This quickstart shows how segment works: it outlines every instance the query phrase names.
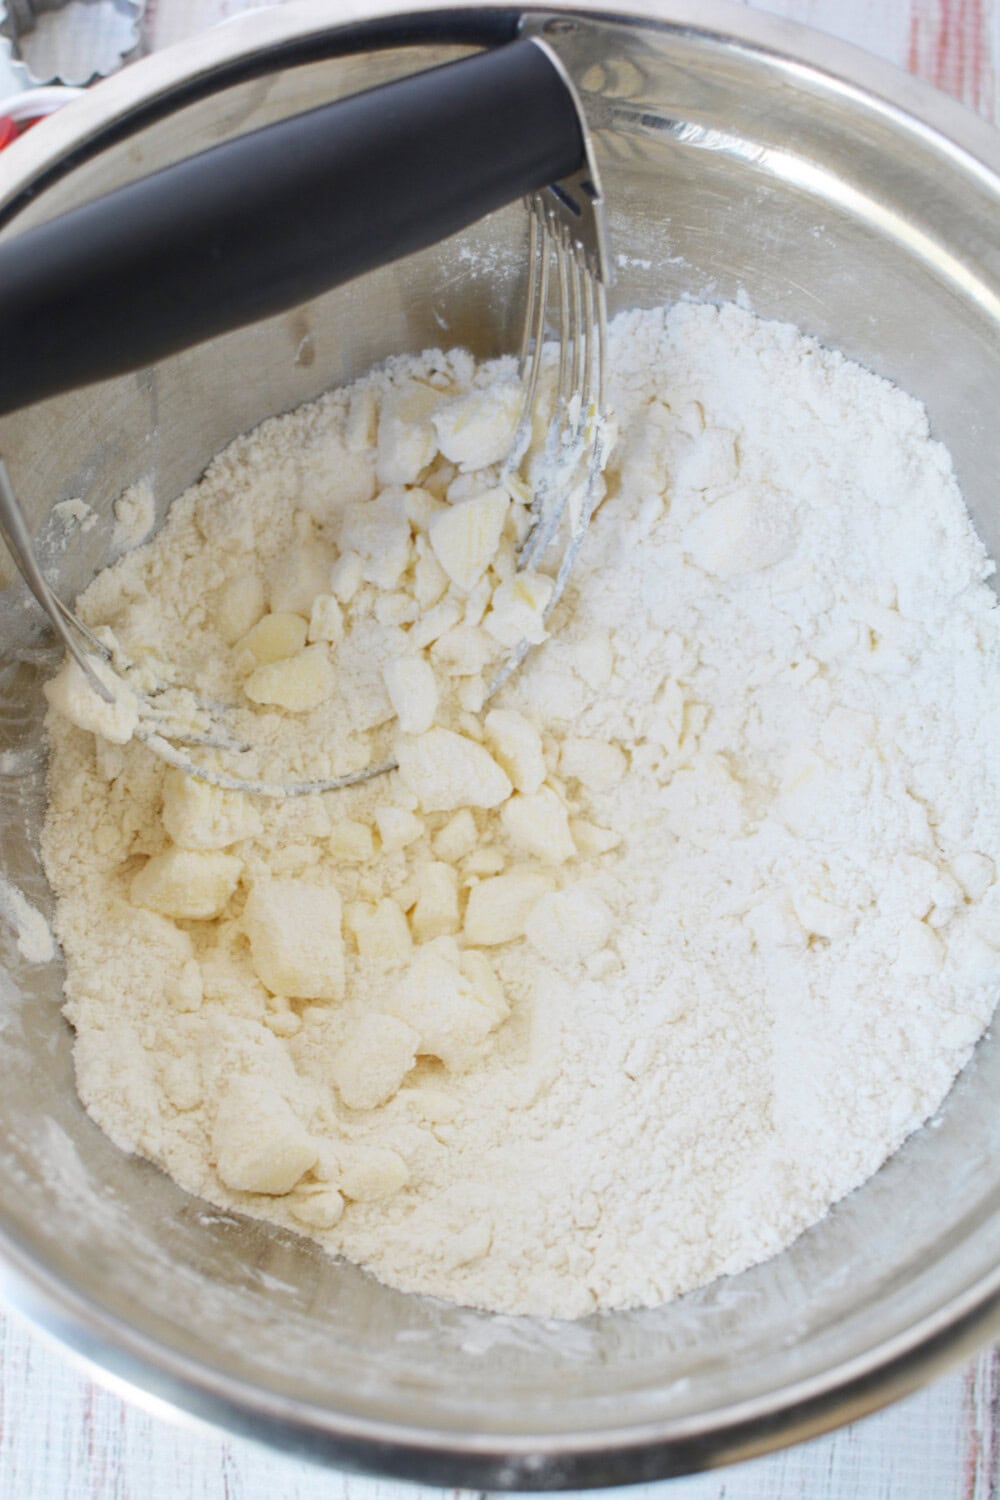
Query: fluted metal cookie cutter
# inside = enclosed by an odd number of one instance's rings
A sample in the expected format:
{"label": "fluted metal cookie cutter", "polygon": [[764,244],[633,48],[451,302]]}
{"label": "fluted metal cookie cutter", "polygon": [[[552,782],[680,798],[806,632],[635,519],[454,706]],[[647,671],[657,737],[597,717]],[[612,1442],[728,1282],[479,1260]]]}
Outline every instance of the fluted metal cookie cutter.
{"label": "fluted metal cookie cutter", "polygon": [[43,84],[63,84],[79,86],[115,71],[140,43],[145,0],[0,0],[0,100]]}

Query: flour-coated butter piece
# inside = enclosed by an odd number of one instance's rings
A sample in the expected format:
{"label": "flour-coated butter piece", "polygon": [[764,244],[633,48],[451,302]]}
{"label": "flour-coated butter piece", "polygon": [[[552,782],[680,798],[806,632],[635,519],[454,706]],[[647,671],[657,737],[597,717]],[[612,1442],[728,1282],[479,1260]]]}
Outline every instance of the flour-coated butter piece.
{"label": "flour-coated butter piece", "polygon": [[485,748],[464,736],[436,726],[420,736],[401,736],[397,746],[400,779],[414,794],[424,812],[451,811],[465,806],[488,808],[499,805],[510,795],[512,787],[506,774]]}
{"label": "flour-coated butter piece", "polygon": [[366,863],[374,858],[375,848],[372,830],[368,824],[356,819],[343,818],[332,824],[328,840],[329,850],[336,860],[348,863]]}
{"label": "flour-coated butter piece", "polygon": [[523,389],[520,381],[502,381],[475,389],[440,406],[432,418],[437,434],[440,451],[463,470],[479,470],[501,462],[510,451],[523,404]]}
{"label": "flour-coated butter piece", "polygon": [[217,787],[170,767],[164,778],[163,803],[163,823],[167,832],[178,847],[194,850],[224,849],[238,842],[258,836],[262,829],[261,817],[250,797],[242,793]]}
{"label": "flour-coated butter piece", "polygon": [[492,596],[491,607],[484,620],[484,628],[496,641],[511,649],[525,640],[536,646],[547,639],[544,614],[553,593],[554,581],[545,574],[530,572],[519,572],[499,584]]}
{"label": "flour-coated butter piece", "polygon": [[339,1187],[344,1197],[352,1201],[367,1202],[382,1201],[395,1195],[408,1183],[409,1173],[405,1162],[399,1154],[390,1148],[360,1145],[352,1145],[342,1148]]}
{"label": "flour-coated butter piece", "polygon": [[378,481],[384,485],[407,485],[415,483],[434,458],[438,450],[437,434],[431,417],[442,399],[440,393],[419,381],[408,381],[386,394],[383,401],[378,426],[376,469]]}
{"label": "flour-coated butter piece", "polygon": [[440,860],[430,860],[418,866],[414,875],[418,897],[409,919],[416,942],[423,943],[443,935],[457,932],[461,926],[459,910],[457,873],[453,866]]}
{"label": "flour-coated butter piece", "polygon": [[560,865],[573,858],[576,849],[569,825],[568,813],[563,803],[551,788],[543,786],[538,792],[531,794],[516,793],[502,806],[501,821],[504,832],[516,849],[553,865]]}
{"label": "flour-coated butter piece", "polygon": [[293,612],[308,618],[314,598],[326,589],[336,554],[329,543],[314,535],[305,540],[294,543],[279,556],[270,569],[268,590],[271,611],[275,613]]}
{"label": "flour-coated butter piece", "polygon": [[263,583],[258,574],[252,571],[244,571],[231,578],[220,590],[214,609],[215,624],[226,643],[232,645],[245,635],[266,611],[266,595]]}
{"label": "flour-coated butter piece", "polygon": [[452,939],[446,937],[427,944],[417,950],[409,967],[396,981],[387,998],[386,1008],[418,1033],[420,1038],[418,1050],[421,1055],[437,1057],[450,1072],[464,1072],[481,1058],[488,1038],[498,1023],[497,1005],[480,977],[469,978],[462,971],[460,954]]}
{"label": "flour-coated butter piece", "polygon": [[68,656],[58,674],[43,685],[43,692],[51,707],[76,726],[116,744],[128,744],[139,726],[140,706],[136,695],[106,663],[92,655],[88,658],[92,671],[112,694],[112,702],[107,702],[91,686],[85,675],[73,659]]}
{"label": "flour-coated butter piece", "polygon": [[270,993],[296,999],[340,1000],[345,988],[341,898],[335,887],[315,884],[302,879],[286,878],[254,884],[243,912],[243,926],[250,941],[253,968]]}
{"label": "flour-coated butter piece", "polygon": [[[379,589],[390,590],[397,586],[410,561],[411,553],[411,532],[404,506],[405,492],[395,485],[385,490],[374,500],[363,506],[350,507],[344,513],[341,522],[339,540],[341,551],[354,553],[359,559],[361,578]],[[335,580],[333,591],[345,602],[338,591]]]}
{"label": "flour-coated butter piece", "polygon": [[[412,953],[413,941],[408,923],[401,907],[393,897],[383,897],[372,908],[365,903],[356,903],[350,907],[350,926],[353,931],[359,954],[363,957],[397,963],[405,961]],[[345,925],[348,925],[348,913],[345,911]]]}
{"label": "flour-coated butter piece", "polygon": [[429,528],[429,537],[436,557],[447,575],[458,588],[467,591],[474,587],[496,554],[510,502],[508,494],[502,488],[493,488],[451,506],[433,519]]}
{"label": "flour-coated butter piece", "polygon": [[242,859],[217,851],[194,851],[173,847],[151,857],[133,878],[130,887],[131,900],[137,905],[147,907],[168,917],[184,920],[211,920],[223,911],[235,889],[243,869]]}
{"label": "flour-coated butter piece", "polygon": [[535,725],[518,711],[506,709],[493,709],[487,715],[484,724],[486,743],[518,792],[531,794],[538,791],[545,779],[546,767],[541,735]]}
{"label": "flour-coated butter piece", "polygon": [[324,645],[317,644],[306,648],[293,656],[258,667],[243,684],[246,696],[257,705],[277,707],[293,713],[309,712],[331,697],[336,687],[336,675]]}
{"label": "flour-coated butter piece", "polygon": [[443,827],[434,834],[431,841],[432,849],[439,859],[455,864],[474,849],[478,841],[478,833],[475,818],[470,809],[464,808],[456,812]]}
{"label": "flour-coated butter piece", "polygon": [[345,1202],[341,1193],[327,1184],[310,1184],[312,1190],[304,1193],[299,1185],[288,1198],[288,1208],[292,1217],[306,1228],[317,1230],[326,1230],[335,1227],[344,1214]]}
{"label": "flour-coated butter piece", "polygon": [[264,1078],[239,1076],[228,1083],[221,1099],[212,1130],[212,1141],[216,1170],[225,1186],[235,1191],[280,1196],[289,1193],[316,1161],[318,1153],[317,1147],[287,1102]]}
{"label": "flour-coated butter piece", "polygon": [[610,937],[613,925],[613,917],[605,902],[593,892],[581,886],[572,886],[563,890],[546,893],[532,906],[525,923],[525,935],[532,947],[551,963],[562,969],[571,969],[602,949]]}
{"label": "flour-coated butter piece", "polygon": [[366,1111],[379,1108],[396,1094],[406,1075],[415,1066],[419,1035],[413,1028],[395,1016],[373,1013],[360,1017],[352,1023],[334,1059],[331,1074],[342,1100],[349,1108]]}
{"label": "flour-coated butter piece", "polygon": [[493,946],[516,940],[524,935],[528,915],[539,898],[551,890],[552,882],[549,876],[530,871],[515,870],[485,880],[471,889],[465,914],[464,933],[468,943],[479,946]]}
{"label": "flour-coated butter piece", "polygon": [[375,810],[374,817],[384,853],[396,853],[423,836],[425,826],[423,820],[410,810],[387,804]]}
{"label": "flour-coated butter piece", "polygon": [[437,711],[439,696],[437,682],[432,666],[424,657],[415,655],[398,657],[389,661],[383,669],[383,679],[401,730],[405,733],[419,735],[431,728]]}
{"label": "flour-coated butter piece", "polygon": [[310,610],[307,637],[309,643],[324,642],[330,644],[337,644],[342,640],[344,631],[343,616],[341,606],[335,595],[329,592],[321,592],[313,598]]}

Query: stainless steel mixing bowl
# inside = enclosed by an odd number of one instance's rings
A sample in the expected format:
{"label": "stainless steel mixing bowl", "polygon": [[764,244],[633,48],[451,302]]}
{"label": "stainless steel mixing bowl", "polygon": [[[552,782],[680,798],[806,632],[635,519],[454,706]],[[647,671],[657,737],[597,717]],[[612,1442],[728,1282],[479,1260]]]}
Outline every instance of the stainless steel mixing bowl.
{"label": "stainless steel mixing bowl", "polygon": [[[119,1153],[85,1116],[73,1092],[69,1031],[59,1015],[60,964],[29,965],[6,933],[0,989],[0,1290],[8,1301],[131,1391],[285,1447],[338,1463],[439,1483],[522,1488],[607,1484],[655,1477],[749,1456],[858,1416],[912,1388],[982,1340],[998,1325],[1000,1045],[984,1040],[932,1129],[921,1131],[879,1174],[776,1260],[661,1309],[564,1325],[492,1317],[394,1293],[304,1241],[193,1201],[150,1165]],[[1000,421],[1000,152],[994,132],[930,89],[834,41],[730,6],[672,0],[632,0],[630,13],[585,5],[527,13],[561,51],[587,97],[611,205],[619,307],[685,296],[746,297],[760,314],[791,319],[919,395],[954,456],[972,512],[994,556],[1000,553]],[[516,207],[461,237],[289,315],[183,355],[147,373],[54,401],[0,422],[0,443],[62,589],[70,597],[108,556],[111,502],[128,482],[148,475],[161,512],[233,435],[398,351],[457,341],[485,354],[512,345],[523,279],[524,217]],[[36,131],[0,160],[0,201],[7,234],[202,145],[450,55],[513,22],[509,12],[366,3],[357,7],[299,6],[259,13],[142,63]],[[0,594],[5,661],[0,678],[0,869],[40,908],[51,904],[35,851],[43,801],[35,615],[11,586]],[[80,494],[96,509],[97,525],[67,534],[51,516],[52,503]]]}

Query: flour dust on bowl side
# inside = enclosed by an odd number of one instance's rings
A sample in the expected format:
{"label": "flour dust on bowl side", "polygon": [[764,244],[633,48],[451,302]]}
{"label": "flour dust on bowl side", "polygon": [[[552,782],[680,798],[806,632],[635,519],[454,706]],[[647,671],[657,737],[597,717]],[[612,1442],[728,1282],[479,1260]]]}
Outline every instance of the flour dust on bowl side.
{"label": "flour dust on bowl side", "polygon": [[[173,498],[196,486],[147,550],[129,550],[80,605],[89,619],[196,655],[205,629],[220,689],[244,692],[274,731],[268,754],[297,754],[302,654],[327,678],[369,653],[379,672],[353,682],[351,734],[402,734],[399,776],[332,804],[218,805],[186,783],[145,775],[138,748],[95,751],[93,737],[54,724],[52,799],[46,834],[42,683],[53,662],[15,588],[6,590],[3,866],[22,940],[10,942],[4,990],[5,1144],[0,1159],[5,1285],[15,1300],[116,1376],[209,1418],[334,1462],[443,1482],[523,1489],[623,1482],[715,1464],[817,1430],[896,1395],[990,1330],[995,1291],[994,1048],[987,1038],[947,1092],[989,1016],[995,979],[995,609],[984,581],[998,548],[992,428],[982,407],[995,376],[997,290],[982,251],[997,204],[994,136],[935,95],[797,30],[727,9],[647,19],[529,12],[582,90],[609,194],[618,272],[609,365],[621,436],[603,477],[607,492],[564,605],[543,626],[545,579],[503,592],[522,496],[488,497],[486,450],[447,457],[496,356],[516,346],[525,223],[518,208],[281,318],[0,422],[0,444],[57,588],[75,599],[114,555],[114,498],[140,481],[161,524]],[[345,31],[293,6],[149,60],[26,143],[19,177],[4,177],[8,232],[229,134],[512,34],[516,16],[412,11],[405,37],[387,10]],[[61,906],[80,1087],[105,1136],[77,1101],[62,984],[22,903],[51,915],[42,848]],[[484,712],[490,653],[524,626],[549,636]],[[937,1117],[811,1229],[828,1202],[859,1184],[948,1093]],[[184,91],[183,108],[139,121],[139,106]],[[419,369],[427,410],[397,409]],[[325,397],[401,352],[389,375]],[[434,1031],[425,998],[448,992],[452,1007]],[[334,505],[330,461],[358,490]],[[73,888],[82,855],[93,872],[90,898]],[[274,64],[265,99],[244,75]],[[148,1004],[166,967],[170,1001]]]}

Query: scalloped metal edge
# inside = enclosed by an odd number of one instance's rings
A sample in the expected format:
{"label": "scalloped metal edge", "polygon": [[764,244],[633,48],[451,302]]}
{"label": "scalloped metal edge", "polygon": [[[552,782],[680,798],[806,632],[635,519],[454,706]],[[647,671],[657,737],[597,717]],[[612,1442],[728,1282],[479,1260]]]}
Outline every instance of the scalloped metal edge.
{"label": "scalloped metal edge", "polygon": [[[74,58],[71,66],[64,66],[61,72],[51,72],[43,77],[36,77],[27,64],[17,55],[16,46],[8,35],[0,34],[0,100],[46,84],[80,86],[115,72],[141,43],[141,25],[145,9],[145,0],[115,0],[113,7],[116,23],[110,35],[110,45],[97,43],[89,55],[86,47],[79,47],[80,56]],[[13,24],[13,17],[5,0],[0,0],[0,28]]]}

